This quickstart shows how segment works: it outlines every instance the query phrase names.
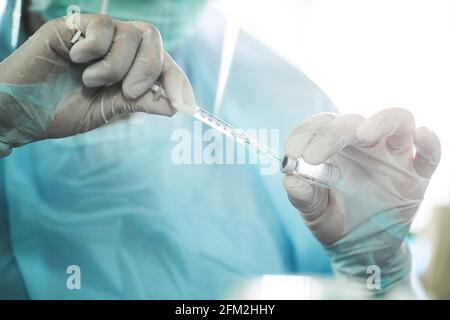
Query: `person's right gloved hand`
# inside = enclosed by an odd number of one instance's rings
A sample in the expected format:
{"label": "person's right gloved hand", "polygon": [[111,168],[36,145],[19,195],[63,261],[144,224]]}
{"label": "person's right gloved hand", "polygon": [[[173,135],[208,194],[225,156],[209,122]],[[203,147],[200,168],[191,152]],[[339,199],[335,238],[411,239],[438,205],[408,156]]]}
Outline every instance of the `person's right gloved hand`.
{"label": "person's right gloved hand", "polygon": [[[19,48],[0,64],[0,157],[8,155],[13,147],[48,138],[61,138],[89,131],[102,125],[115,117],[126,113],[141,112],[170,116],[176,112],[174,106],[195,109],[195,99],[189,82],[182,71],[164,50],[159,31],[152,25],[140,22],[124,23],[103,15],[82,14],[80,28],[84,36],[72,46],[71,41],[74,31],[69,28],[65,18],[50,20],[45,24]],[[156,80],[160,81],[171,103],[164,99],[158,99],[150,89]]]}
{"label": "person's right gloved hand", "polygon": [[[413,219],[422,201],[429,182],[433,173],[439,164],[441,151],[439,139],[432,131],[424,127],[416,128],[414,117],[407,109],[393,108],[381,111],[368,119],[356,114],[339,115],[328,113],[316,114],[304,121],[286,141],[286,154],[293,158],[303,158],[308,164],[315,165],[327,162],[340,169],[340,180],[333,188],[328,189],[312,184],[293,175],[286,175],[284,182],[290,201],[299,211],[309,229],[322,244],[331,258],[332,265],[336,274],[366,286],[370,293],[383,294],[394,288],[407,287],[411,268],[411,256],[406,239]],[[372,285],[370,276],[375,270],[379,276]]]}

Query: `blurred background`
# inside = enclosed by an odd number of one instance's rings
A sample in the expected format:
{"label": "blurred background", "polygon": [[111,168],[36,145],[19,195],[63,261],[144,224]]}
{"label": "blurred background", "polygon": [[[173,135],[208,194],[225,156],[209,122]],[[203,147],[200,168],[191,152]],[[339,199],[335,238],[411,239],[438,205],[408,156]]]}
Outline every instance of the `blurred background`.
{"label": "blurred background", "polygon": [[[441,163],[430,184],[424,201],[412,227],[411,247],[414,252],[414,267],[417,274],[424,278],[427,286],[431,286],[432,276],[447,269],[442,267],[444,263],[449,267],[450,243],[447,234],[450,230],[448,206],[450,202],[450,84],[450,1],[445,0],[247,0],[223,0],[215,3],[230,19],[228,42],[232,43],[239,28],[253,35],[291,63],[295,65],[324,90],[342,113],[356,113],[369,116],[384,108],[403,107],[413,111],[418,126],[426,126],[437,132],[442,144],[442,156]],[[445,275],[447,282],[447,295],[450,281]]]}

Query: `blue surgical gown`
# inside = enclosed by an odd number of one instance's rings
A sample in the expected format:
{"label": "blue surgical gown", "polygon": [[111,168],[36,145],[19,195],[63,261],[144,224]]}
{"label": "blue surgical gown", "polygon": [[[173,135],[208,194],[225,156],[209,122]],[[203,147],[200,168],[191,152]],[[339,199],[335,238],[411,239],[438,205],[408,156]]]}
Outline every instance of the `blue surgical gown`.
{"label": "blue surgical gown", "polygon": [[[171,154],[176,144],[171,134],[181,131],[191,133],[192,145],[196,139],[193,119],[181,114],[168,118],[144,114],[112,123],[97,130],[70,138],[37,142],[15,149],[11,155],[0,160],[0,297],[50,299],[143,298],[148,299],[221,298],[243,280],[265,274],[330,273],[329,261],[322,248],[305,226],[297,211],[289,203],[282,184],[282,173],[263,175],[259,164],[174,164]],[[313,113],[335,110],[323,92],[302,73],[244,32],[240,32],[219,116],[242,128],[279,130],[280,150],[291,131]],[[219,70],[224,20],[220,15],[208,10],[200,23],[199,30],[185,45],[173,54],[191,81],[199,104],[206,107],[213,106]],[[81,269],[81,290],[68,290],[66,268],[75,264]]]}

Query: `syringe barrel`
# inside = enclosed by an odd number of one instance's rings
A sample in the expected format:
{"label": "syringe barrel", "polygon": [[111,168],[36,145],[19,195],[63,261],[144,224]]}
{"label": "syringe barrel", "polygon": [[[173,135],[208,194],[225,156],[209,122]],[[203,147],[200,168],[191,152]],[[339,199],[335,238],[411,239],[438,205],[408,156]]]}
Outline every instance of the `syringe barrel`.
{"label": "syringe barrel", "polygon": [[302,159],[297,159],[285,156],[282,162],[281,167],[281,171],[286,174],[298,176],[300,178],[309,182],[328,188],[332,188],[336,185],[339,180],[340,176],[340,169],[337,167],[329,163],[325,163],[318,165],[311,165],[307,163]]}

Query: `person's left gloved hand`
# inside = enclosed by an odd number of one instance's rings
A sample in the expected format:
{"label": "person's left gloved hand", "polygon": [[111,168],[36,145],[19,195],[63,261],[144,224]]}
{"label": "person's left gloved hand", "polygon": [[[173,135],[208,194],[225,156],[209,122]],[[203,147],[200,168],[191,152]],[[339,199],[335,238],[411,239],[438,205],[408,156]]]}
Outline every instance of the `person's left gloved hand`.
{"label": "person's left gloved hand", "polygon": [[291,202],[300,212],[306,224],[331,256],[334,270],[338,273],[365,284],[371,270],[369,266],[377,266],[381,272],[381,293],[408,277],[411,263],[409,250],[405,240],[415,214],[422,200],[429,181],[440,160],[440,143],[436,135],[427,128],[415,128],[415,122],[411,113],[403,109],[387,109],[368,119],[353,114],[339,115],[328,113],[314,115],[299,126],[287,140],[285,151],[289,157],[300,158],[313,165],[328,162],[340,168],[341,178],[334,189],[326,189],[313,185],[294,176],[286,176],[284,184]]}
{"label": "person's left gloved hand", "polygon": [[[111,18],[105,15],[89,14],[80,14],[80,29],[83,35],[75,44],[71,43],[74,33],[65,17],[48,21],[19,48],[0,64],[0,157],[8,155],[12,148],[43,139],[66,137],[92,130],[121,115],[136,112],[171,116],[176,112],[175,108],[181,108],[190,111],[195,110],[195,98],[191,87],[184,73],[164,50],[159,31],[152,25],[140,22],[125,23]],[[157,79],[161,82],[170,101],[160,98],[150,90]]]}

